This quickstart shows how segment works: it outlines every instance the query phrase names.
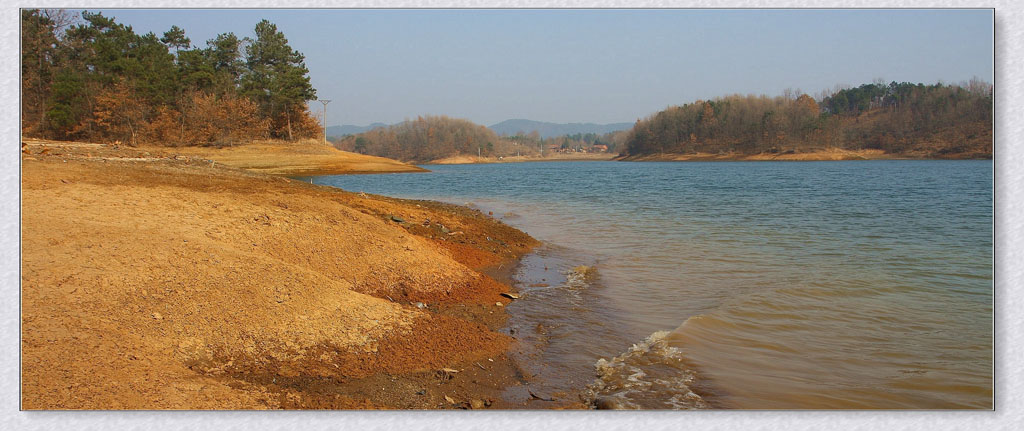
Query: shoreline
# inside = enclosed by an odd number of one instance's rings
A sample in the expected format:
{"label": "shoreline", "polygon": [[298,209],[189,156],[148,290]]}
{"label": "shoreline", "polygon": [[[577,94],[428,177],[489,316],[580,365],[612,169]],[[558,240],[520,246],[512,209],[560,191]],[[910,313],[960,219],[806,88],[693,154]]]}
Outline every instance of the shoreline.
{"label": "shoreline", "polygon": [[499,159],[495,157],[481,157],[466,155],[461,155],[420,163],[420,165],[446,165],[469,164],[488,164],[511,163],[543,162],[558,161],[610,161],[615,159],[618,155],[606,153],[593,153],[589,154],[570,154],[563,156],[559,155],[543,157],[519,156],[512,156]]}
{"label": "shoreline", "polygon": [[762,153],[755,154],[727,153],[714,154],[710,153],[700,153],[682,154],[672,153],[616,157],[614,161],[628,161],[639,162],[658,161],[662,162],[667,161],[679,162],[694,161],[706,162],[712,161],[844,161],[879,160],[992,160],[992,154],[959,153],[951,154],[947,157],[933,157],[929,154],[899,154],[887,153],[881,150],[847,150],[836,148],[827,148],[814,151],[804,152]]}
{"label": "shoreline", "polygon": [[244,171],[188,156],[95,144],[30,145],[22,150],[22,407],[28,409],[195,409],[382,408],[387,409],[524,408],[501,398],[504,388],[525,384],[520,368],[507,356],[516,340],[497,331],[505,324],[511,270],[539,241],[473,209],[449,204],[374,196]]}

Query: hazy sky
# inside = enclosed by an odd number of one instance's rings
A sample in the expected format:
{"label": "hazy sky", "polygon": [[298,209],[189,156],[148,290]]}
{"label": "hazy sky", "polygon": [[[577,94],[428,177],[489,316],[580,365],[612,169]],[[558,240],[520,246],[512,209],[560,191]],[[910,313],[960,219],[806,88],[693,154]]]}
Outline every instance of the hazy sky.
{"label": "hazy sky", "polygon": [[[172,24],[183,28],[194,44],[204,48],[206,40],[225,32],[252,37],[255,24],[264,17],[277,25],[293,48],[305,54],[312,82],[320,98],[333,99],[328,109],[330,125],[392,123],[424,114],[447,115],[489,125],[514,117],[553,122],[631,122],[669,106],[735,93],[779,95],[786,87],[814,94],[838,84],[858,85],[872,80],[955,83],[977,76],[991,83],[993,71],[993,34],[991,10],[329,10],[122,9],[101,11],[140,32],[164,33]],[[319,113],[321,104],[314,102],[313,109]]]}

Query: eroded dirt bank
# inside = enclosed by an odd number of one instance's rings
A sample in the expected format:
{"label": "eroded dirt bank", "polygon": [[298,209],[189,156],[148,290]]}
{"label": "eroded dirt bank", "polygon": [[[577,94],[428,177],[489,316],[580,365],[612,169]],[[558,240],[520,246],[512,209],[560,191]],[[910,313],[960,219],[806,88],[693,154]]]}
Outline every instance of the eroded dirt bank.
{"label": "eroded dirt bank", "polygon": [[31,409],[465,408],[511,408],[499,396],[502,388],[523,382],[518,370],[504,355],[513,339],[495,331],[503,325],[509,287],[483,274],[489,268],[508,264],[537,244],[527,235],[474,210],[435,202],[416,202],[358,194],[230,168],[202,159],[101,145],[23,145],[22,180],[22,408]]}

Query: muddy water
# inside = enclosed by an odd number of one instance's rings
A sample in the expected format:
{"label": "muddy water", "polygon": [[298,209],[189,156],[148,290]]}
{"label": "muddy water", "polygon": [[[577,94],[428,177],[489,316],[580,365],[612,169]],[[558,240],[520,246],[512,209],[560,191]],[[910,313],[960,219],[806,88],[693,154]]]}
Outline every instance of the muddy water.
{"label": "muddy water", "polygon": [[432,173],[321,177],[313,181],[354,191],[473,204],[546,243],[523,261],[515,274],[524,297],[510,306],[509,332],[521,341],[520,357],[531,374],[533,391],[542,397],[579,397],[608,408],[690,408],[797,409],[844,408],[992,408],[992,169],[986,161],[866,161],[862,162],[645,163],[565,162],[430,167]]}

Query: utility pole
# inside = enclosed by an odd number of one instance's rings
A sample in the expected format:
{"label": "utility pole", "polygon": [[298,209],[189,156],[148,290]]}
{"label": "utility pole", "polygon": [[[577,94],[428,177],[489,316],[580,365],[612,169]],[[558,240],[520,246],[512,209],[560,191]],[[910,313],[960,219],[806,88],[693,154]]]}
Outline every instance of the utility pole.
{"label": "utility pole", "polygon": [[324,144],[326,147],[327,143],[327,105],[332,101],[328,99],[320,99],[320,102],[323,104],[324,108],[324,125],[323,123],[324,131]]}

